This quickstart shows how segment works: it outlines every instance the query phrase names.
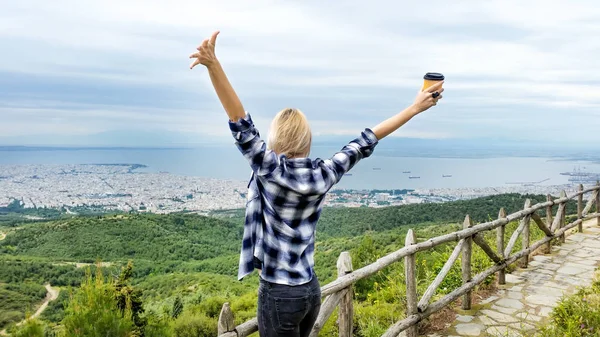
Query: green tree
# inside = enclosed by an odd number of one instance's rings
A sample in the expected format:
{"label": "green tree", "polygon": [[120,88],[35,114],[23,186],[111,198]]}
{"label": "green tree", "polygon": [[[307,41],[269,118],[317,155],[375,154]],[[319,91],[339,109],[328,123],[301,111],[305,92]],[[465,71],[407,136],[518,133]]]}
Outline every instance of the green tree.
{"label": "green tree", "polygon": [[171,314],[172,318],[177,319],[182,312],[183,310],[183,304],[180,297],[178,296],[177,296],[173,305],[172,313]]}
{"label": "green tree", "polygon": [[65,337],[102,337],[106,336],[123,337],[131,337],[135,327],[130,315],[124,315],[118,311],[117,299],[115,295],[115,288],[113,284],[105,281],[101,268],[97,268],[95,277],[93,277],[89,268],[86,273],[86,277],[80,288],[72,297],[65,311],[65,317],[63,321]]}
{"label": "green tree", "polygon": [[[370,234],[366,234],[363,238],[360,244],[356,249],[351,251],[351,256],[354,268],[357,269],[372,263],[376,261],[377,257],[377,251],[372,237]],[[373,290],[375,283],[375,278],[371,277],[360,280],[356,283],[354,288],[357,299],[364,300],[367,298],[367,294]]]}
{"label": "green tree", "polygon": [[130,281],[133,274],[133,264],[130,260],[125,268],[124,266],[114,285],[117,305],[122,317],[130,315],[133,322],[135,324],[138,335],[143,336],[144,328],[147,322],[147,318],[140,316],[144,313],[142,298],[141,300],[142,294],[140,290],[134,288],[130,285]]}

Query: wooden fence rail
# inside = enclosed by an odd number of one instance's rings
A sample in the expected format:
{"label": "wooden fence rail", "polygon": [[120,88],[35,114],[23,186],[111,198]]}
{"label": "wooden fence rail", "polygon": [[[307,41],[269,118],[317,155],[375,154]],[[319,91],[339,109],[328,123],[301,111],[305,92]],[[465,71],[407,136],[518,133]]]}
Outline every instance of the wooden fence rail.
{"label": "wooden fence rail", "polygon": [[[530,255],[543,247],[543,253],[550,253],[553,240],[563,244],[566,232],[575,227],[581,232],[585,220],[596,218],[600,227],[600,181],[596,186],[585,189],[581,184],[577,192],[569,196],[563,191],[557,200],[547,195],[547,201],[533,205],[528,198],[525,202],[523,210],[508,215],[501,209],[496,220],[474,225],[468,214],[465,218],[462,230],[418,242],[412,229],[408,231],[404,247],[379,259],[374,263],[353,271],[349,253],[342,252],[337,264],[339,278],[321,288],[324,300],[318,317],[310,336],[316,337],[335,309],[339,306],[338,315],[339,336],[347,337],[352,336],[353,322],[353,284],[358,281],[374,274],[394,263],[404,260],[406,287],[406,317],[392,325],[382,336],[387,337],[395,337],[405,330],[408,337],[416,337],[418,332],[418,323],[462,297],[462,308],[467,310],[471,308],[471,291],[494,273],[498,273],[498,284],[505,284],[505,269],[516,262],[521,268],[527,268]],[[417,291],[416,254],[450,242],[458,242],[441,270],[419,299]],[[219,320],[219,337],[245,337],[258,330],[256,318],[234,327],[233,314],[228,303],[224,303]],[[456,289],[432,303],[429,303],[459,257],[461,257],[462,286]],[[489,268],[474,276],[472,274],[472,247],[473,243],[480,247],[494,264]],[[566,206],[568,201],[577,199],[577,219],[566,225]],[[545,234],[544,238],[534,243],[530,243],[531,220]],[[507,224],[519,220],[519,225],[505,245],[504,239]],[[491,248],[484,238],[485,232],[496,230],[496,248]],[[513,252],[520,236],[522,245],[521,250]],[[540,210],[546,210],[545,222],[536,212]],[[584,206],[584,195],[589,193],[590,197]],[[553,207],[558,205],[556,215],[552,215]],[[595,203],[596,213],[590,213]]]}

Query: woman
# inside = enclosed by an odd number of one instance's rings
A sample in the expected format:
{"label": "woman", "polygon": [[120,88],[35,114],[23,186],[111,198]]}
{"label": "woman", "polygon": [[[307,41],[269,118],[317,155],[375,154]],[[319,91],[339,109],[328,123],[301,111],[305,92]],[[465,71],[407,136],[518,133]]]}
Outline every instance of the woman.
{"label": "woman", "polygon": [[358,161],[371,155],[377,143],[418,114],[436,104],[441,97],[442,82],[418,93],[414,103],[403,111],[370,129],[365,129],[358,137],[329,159],[308,159],[312,138],[308,121],[303,113],[296,109],[284,109],[277,114],[272,122],[267,144],[262,140],[249,115],[244,109],[215,55],[215,43],[219,32],[215,32],[210,38],[205,40],[190,57],[195,59],[190,68],[200,64],[206,66],[216,92],[229,118],[229,125],[239,150],[249,162],[253,172],[249,185],[244,231],[238,276],[240,280],[257,268],[260,274],[260,280],[257,316],[260,336],[308,336],[317,317],[321,303],[320,286],[314,271],[314,258],[315,228],[320,215],[325,195]]}

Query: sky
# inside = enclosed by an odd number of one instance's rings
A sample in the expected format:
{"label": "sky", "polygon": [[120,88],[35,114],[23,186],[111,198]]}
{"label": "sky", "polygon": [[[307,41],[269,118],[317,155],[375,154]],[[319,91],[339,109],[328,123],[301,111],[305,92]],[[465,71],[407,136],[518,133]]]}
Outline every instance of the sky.
{"label": "sky", "polygon": [[297,107],[308,115],[316,140],[336,136],[351,137],[411,105],[426,72],[442,72],[446,77],[444,97],[437,106],[416,117],[392,136],[412,139],[473,140],[589,144],[600,141],[600,37],[600,7],[593,1],[436,1],[324,1],[256,0],[251,1],[155,0],[21,0],[0,2],[0,145],[129,145],[213,144],[231,141],[226,116],[210,84],[206,70],[201,65],[190,71],[188,55],[215,30],[220,30],[216,52],[247,111],[251,113],[262,134],[267,135],[269,121],[281,108]]}

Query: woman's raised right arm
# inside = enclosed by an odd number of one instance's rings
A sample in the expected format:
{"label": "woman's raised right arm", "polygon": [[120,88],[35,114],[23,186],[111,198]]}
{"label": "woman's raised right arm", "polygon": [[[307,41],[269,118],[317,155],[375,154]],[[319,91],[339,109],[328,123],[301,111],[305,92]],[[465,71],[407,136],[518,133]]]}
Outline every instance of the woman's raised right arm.
{"label": "woman's raised right arm", "polygon": [[189,56],[196,59],[189,68],[193,69],[198,64],[204,64],[208,70],[212,83],[222,105],[231,121],[236,122],[240,119],[245,117],[246,113],[240,100],[228,79],[222,67],[215,54],[215,47],[216,41],[219,31],[215,31],[209,39],[205,39],[201,45],[197,48],[198,52]]}
{"label": "woman's raised right arm", "polygon": [[[444,90],[442,87],[444,81],[441,81],[421,92],[418,93],[413,104],[399,113],[382,122],[373,128],[372,129],[379,141],[398,129],[415,116],[424,111],[437,104],[437,101],[442,98],[441,94]],[[435,97],[433,95],[435,92],[440,93]]]}
{"label": "woman's raised right arm", "polygon": [[[424,91],[418,93],[413,104],[394,116],[387,119],[371,129],[365,129],[358,138],[352,141],[341,150],[328,159],[323,161],[324,167],[328,177],[326,188],[328,189],[339,181],[345,173],[352,169],[355,164],[362,159],[370,156],[379,141],[398,129],[415,116],[424,111],[437,104],[437,101],[442,98],[441,94],[444,89],[442,88],[443,82],[439,82]],[[440,94],[433,95],[436,91]]]}

